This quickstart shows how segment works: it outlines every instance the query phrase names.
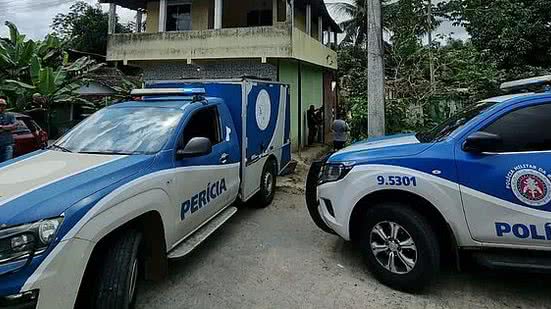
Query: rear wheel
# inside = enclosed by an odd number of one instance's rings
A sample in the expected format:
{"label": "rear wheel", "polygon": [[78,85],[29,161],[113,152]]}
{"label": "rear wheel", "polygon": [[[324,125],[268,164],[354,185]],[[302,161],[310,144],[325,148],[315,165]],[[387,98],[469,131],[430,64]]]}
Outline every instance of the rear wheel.
{"label": "rear wheel", "polygon": [[107,247],[107,251],[105,256],[99,264],[95,295],[95,308],[133,308],[136,297],[136,288],[139,275],[140,264],[139,255],[139,251],[142,240],[142,234],[133,230],[124,231]]}
{"label": "rear wheel", "polygon": [[439,243],[435,234],[427,220],[421,215],[406,205],[399,203],[389,203],[375,206],[367,211],[363,226],[361,237],[361,246],[369,269],[376,278],[384,284],[399,290],[412,291],[418,291],[428,286],[439,269],[440,257]]}
{"label": "rear wheel", "polygon": [[274,198],[276,189],[277,175],[277,166],[275,160],[271,159],[267,159],[269,160],[265,163],[261,177],[260,190],[257,194],[256,199],[252,205],[256,208],[265,208],[269,206],[272,202]]}

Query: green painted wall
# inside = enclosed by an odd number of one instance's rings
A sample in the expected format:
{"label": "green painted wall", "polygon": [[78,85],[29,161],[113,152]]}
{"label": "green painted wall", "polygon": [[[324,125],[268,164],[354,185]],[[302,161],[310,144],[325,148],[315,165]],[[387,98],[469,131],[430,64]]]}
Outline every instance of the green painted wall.
{"label": "green painted wall", "polygon": [[308,136],[307,119],[307,111],[311,105],[314,105],[316,109],[317,109],[323,106],[323,71],[316,67],[302,63],[301,67],[302,77],[301,81],[302,85],[301,95],[302,94],[302,116],[302,145],[307,145]]}
{"label": "green painted wall", "polygon": [[298,107],[298,62],[296,61],[281,60],[279,63],[279,81],[286,83],[290,85],[291,107],[291,134],[292,148],[297,150],[298,146],[298,126],[299,122]]}
{"label": "green painted wall", "polygon": [[[323,105],[323,73],[322,69],[304,63],[300,64],[301,79],[299,84],[299,62],[290,60],[281,60],[279,66],[279,81],[290,84],[291,98],[291,137],[293,149],[297,149],[299,144],[299,123],[302,128],[301,133],[302,146],[306,145],[307,141],[308,133],[306,115],[307,110],[311,104],[318,108]],[[299,86],[301,95],[301,110],[299,113],[299,101],[298,97],[299,91]]]}

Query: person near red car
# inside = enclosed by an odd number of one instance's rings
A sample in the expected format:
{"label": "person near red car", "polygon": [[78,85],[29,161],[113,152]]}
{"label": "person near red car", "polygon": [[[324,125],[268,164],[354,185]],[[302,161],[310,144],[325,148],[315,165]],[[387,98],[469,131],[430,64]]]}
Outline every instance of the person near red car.
{"label": "person near red car", "polygon": [[13,148],[14,141],[12,133],[16,128],[16,120],[15,116],[11,113],[6,112],[7,104],[6,99],[0,97],[0,163],[10,160],[13,156],[14,146]]}

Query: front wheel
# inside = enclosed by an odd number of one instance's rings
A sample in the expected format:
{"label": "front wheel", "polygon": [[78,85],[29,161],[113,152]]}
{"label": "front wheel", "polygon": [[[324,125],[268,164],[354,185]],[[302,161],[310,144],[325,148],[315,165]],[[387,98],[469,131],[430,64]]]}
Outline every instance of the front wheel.
{"label": "front wheel", "polygon": [[277,168],[275,160],[270,159],[265,163],[261,177],[260,184],[260,190],[257,194],[256,201],[254,201],[253,206],[256,208],[265,208],[269,206],[272,202],[274,198],[276,189],[277,173]]}
{"label": "front wheel", "polygon": [[125,231],[110,244],[104,257],[99,266],[99,271],[95,294],[95,308],[106,308],[110,309],[121,308],[133,308],[136,297],[136,288],[140,266],[139,255],[139,250],[142,239],[141,233],[133,230]]}
{"label": "front wheel", "polygon": [[382,283],[398,290],[409,291],[418,291],[428,286],[439,269],[440,259],[440,252],[439,245],[436,235],[427,220],[417,212],[402,203],[387,203],[375,206],[367,211],[364,221],[361,237],[361,245],[369,270]]}

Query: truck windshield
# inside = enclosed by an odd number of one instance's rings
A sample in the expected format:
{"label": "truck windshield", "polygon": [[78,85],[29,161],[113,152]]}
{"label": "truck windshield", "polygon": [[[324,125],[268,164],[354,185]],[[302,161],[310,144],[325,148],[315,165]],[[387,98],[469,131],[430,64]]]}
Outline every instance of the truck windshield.
{"label": "truck windshield", "polygon": [[53,148],[69,152],[103,154],[152,154],[160,151],[179,122],[182,116],[182,111],[173,109],[150,107],[130,107],[126,108],[114,108],[104,109],[92,115],[64,136],[54,144]]}
{"label": "truck windshield", "polygon": [[483,113],[497,103],[495,102],[481,102],[474,105],[471,105],[459,112],[458,112],[439,125],[428,131],[419,133],[416,136],[419,141],[423,143],[443,141],[454,132],[462,127],[470,121]]}

